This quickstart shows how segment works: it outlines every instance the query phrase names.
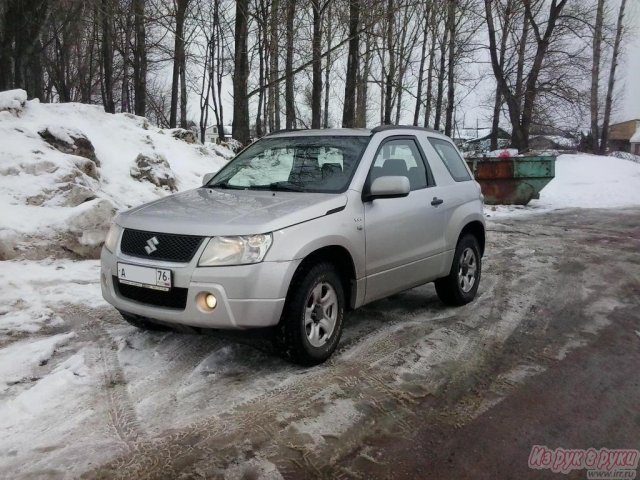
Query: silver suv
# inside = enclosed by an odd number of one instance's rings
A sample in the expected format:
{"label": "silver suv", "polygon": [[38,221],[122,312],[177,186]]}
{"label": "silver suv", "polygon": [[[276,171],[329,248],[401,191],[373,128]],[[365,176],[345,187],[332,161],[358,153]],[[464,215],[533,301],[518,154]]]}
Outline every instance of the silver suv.
{"label": "silver suv", "polygon": [[384,126],[372,130],[356,129],[283,131],[266,136],[248,147],[216,174],[206,174],[202,187],[157,200],[117,215],[101,254],[101,282],[103,297],[120,311],[125,320],[140,328],[155,329],[180,324],[192,327],[224,329],[250,329],[266,327],[285,357],[305,365],[320,363],[330,356],[339,342],[346,311],[434,280],[439,298],[448,305],[463,305],[474,299],[478,288],[485,242],[482,193],[451,139],[433,130],[414,127]]}

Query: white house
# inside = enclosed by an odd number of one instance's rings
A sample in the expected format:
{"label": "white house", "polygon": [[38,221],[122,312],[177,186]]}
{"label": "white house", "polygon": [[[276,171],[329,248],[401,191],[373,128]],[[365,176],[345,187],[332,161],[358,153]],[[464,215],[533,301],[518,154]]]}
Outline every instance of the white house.
{"label": "white house", "polygon": [[[205,131],[205,142],[218,143],[220,136],[218,130],[218,125],[212,125],[207,127]],[[225,124],[224,129],[224,134],[227,139],[231,137],[232,133],[232,127]]]}

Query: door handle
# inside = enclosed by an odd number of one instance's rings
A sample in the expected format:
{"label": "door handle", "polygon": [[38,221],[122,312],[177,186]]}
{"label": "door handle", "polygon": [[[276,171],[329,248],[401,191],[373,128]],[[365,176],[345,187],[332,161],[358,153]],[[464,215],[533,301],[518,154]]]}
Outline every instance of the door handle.
{"label": "door handle", "polygon": [[437,206],[440,205],[444,203],[444,200],[436,197],[435,196],[431,202],[432,207],[433,206]]}

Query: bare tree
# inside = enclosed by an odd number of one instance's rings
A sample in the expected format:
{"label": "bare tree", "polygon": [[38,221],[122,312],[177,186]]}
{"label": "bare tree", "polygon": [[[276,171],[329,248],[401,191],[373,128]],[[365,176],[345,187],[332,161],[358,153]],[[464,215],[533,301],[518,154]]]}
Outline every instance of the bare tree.
{"label": "bare tree", "polygon": [[536,99],[538,92],[538,80],[559,18],[568,0],[552,0],[547,14],[544,20],[537,19],[532,7],[532,0],[522,0],[525,11],[526,21],[534,32],[535,50],[533,59],[527,75],[523,93],[523,102],[518,98],[508,81],[505,69],[500,65],[494,19],[494,10],[491,0],[485,0],[485,6],[492,68],[502,94],[506,102],[512,127],[512,145],[522,151],[528,148],[530,130],[533,118]]}
{"label": "bare tree", "polygon": [[135,108],[134,110],[136,115],[145,116],[146,112],[147,78],[147,55],[146,34],[145,11],[145,0],[133,0],[132,5],[134,19],[135,41],[133,65],[134,73],[134,93]]}
{"label": "bare tree", "polygon": [[111,0],[101,0],[102,39],[102,73],[101,77],[103,81],[103,101],[106,112],[115,113],[115,104],[113,94],[113,38],[111,21],[112,21]]}
{"label": "bare tree", "polygon": [[344,105],[343,110],[342,127],[347,128],[354,127],[356,123],[356,96],[359,66],[360,42],[360,36],[358,32],[360,20],[360,0],[349,0],[349,36],[350,38],[348,50],[347,68],[345,82]]}
{"label": "bare tree", "polygon": [[599,152],[599,92],[600,70],[603,29],[604,5],[606,0],[597,0],[597,10],[594,29],[592,62],[591,81],[590,110],[591,118],[592,152]]}
{"label": "bare tree", "polygon": [[249,12],[249,4],[248,0],[236,0],[235,29],[235,51],[233,85],[233,138],[242,144],[246,144],[250,141],[249,108],[249,99],[247,95],[249,70],[248,53],[248,34]]}
{"label": "bare tree", "polygon": [[175,128],[177,125],[177,120],[179,96],[180,89],[180,103],[181,107],[180,124],[181,128],[186,128],[186,91],[185,76],[186,64],[185,41],[185,21],[189,0],[175,0],[175,24],[174,47],[173,69],[172,78],[170,128]]}

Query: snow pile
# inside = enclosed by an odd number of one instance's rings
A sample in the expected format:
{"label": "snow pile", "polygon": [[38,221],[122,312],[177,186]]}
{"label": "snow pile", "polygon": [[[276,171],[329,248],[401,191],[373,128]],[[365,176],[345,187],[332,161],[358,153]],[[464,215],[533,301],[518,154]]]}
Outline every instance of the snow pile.
{"label": "snow pile", "polygon": [[556,162],[556,177],[542,190],[540,200],[534,202],[539,206],[548,207],[556,209],[565,208],[622,208],[640,205],[640,165],[636,164],[614,157],[583,155],[561,155]]}
{"label": "snow pile", "polygon": [[22,90],[10,90],[8,91],[0,92],[0,111],[7,110],[20,110],[24,105],[27,99],[26,91]]}
{"label": "snow pile", "polygon": [[591,208],[614,209],[640,206],[640,163],[634,163],[622,158],[581,154],[568,154],[557,157],[555,168],[555,177],[541,192],[539,200],[532,200],[526,207],[516,206],[486,206],[485,210],[488,217],[512,216],[516,214],[535,213],[566,208]]}
{"label": "snow pile", "polygon": [[617,151],[609,154],[609,156],[618,158],[630,161],[637,163],[640,163],[640,156],[627,152]]}
{"label": "snow pile", "polygon": [[111,220],[116,211],[139,205],[175,191],[198,187],[205,173],[216,171],[232,156],[231,152],[219,146],[211,148],[193,142],[195,138],[192,133],[182,129],[164,130],[151,127],[146,119],[128,114],[106,114],[100,106],[77,104],[40,104],[37,100],[27,101],[23,90],[0,92],[0,202],[3,212],[0,218],[0,260],[20,256],[27,258],[42,258],[50,255],[65,256],[70,251],[83,257],[96,257]]}

